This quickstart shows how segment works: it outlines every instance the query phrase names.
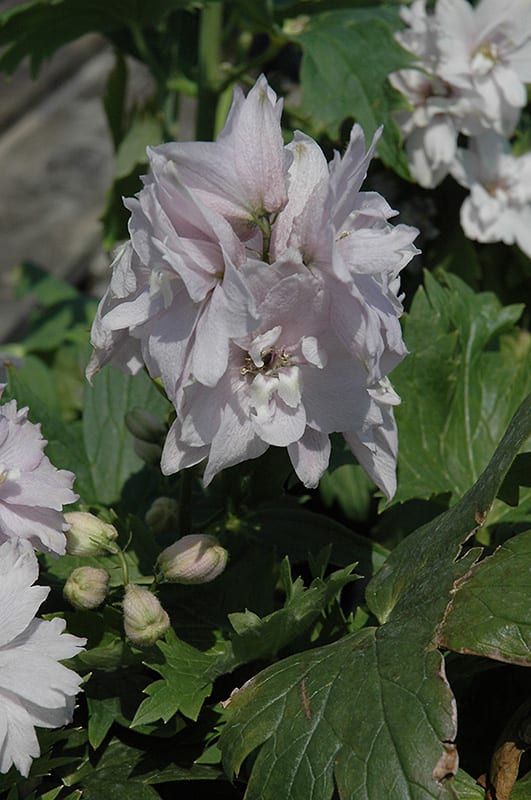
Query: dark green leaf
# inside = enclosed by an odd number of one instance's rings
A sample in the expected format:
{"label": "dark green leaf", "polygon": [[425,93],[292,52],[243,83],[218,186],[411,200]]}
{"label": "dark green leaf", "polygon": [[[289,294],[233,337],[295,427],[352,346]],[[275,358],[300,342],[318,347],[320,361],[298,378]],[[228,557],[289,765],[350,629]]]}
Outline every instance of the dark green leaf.
{"label": "dark green leaf", "polygon": [[400,442],[398,466],[399,482],[394,502],[451,493],[454,501],[474,482],[485,468],[513,413],[531,388],[531,342],[517,349],[511,337],[500,338],[501,334],[511,331],[522,310],[521,305],[503,307],[494,295],[487,293],[476,294],[456,276],[449,274],[444,277],[447,286],[443,286],[426,273],[426,286],[418,290],[404,325],[404,337],[410,353],[392,375],[393,383],[403,400],[396,412]]}
{"label": "dark green leaf", "polygon": [[359,573],[366,577],[376,573],[386,559],[388,552],[384,547],[358,534],[330,518],[303,508],[290,500],[277,501],[274,506],[262,506],[242,521],[246,535],[266,547],[274,548],[278,556],[288,555],[292,563],[305,561],[310,553],[315,555],[328,544],[332,545],[330,563],[342,567],[357,561]]}
{"label": "dark green leaf", "polygon": [[158,642],[158,647],[163,657],[162,663],[150,663],[149,666],[161,674],[163,678],[147,687],[145,691],[148,697],[139,708],[132,723],[133,726],[145,725],[158,719],[163,719],[165,723],[178,711],[192,720],[197,718],[204,701],[211,693],[213,681],[219,675],[235,666],[228,643],[220,639],[207,650],[201,651],[181,640],[170,629],[165,642]]}
{"label": "dark green leaf", "polygon": [[410,57],[394,40],[392,31],[398,27],[398,14],[394,8],[369,8],[326,12],[310,17],[302,32],[292,38],[303,47],[303,59],[301,71],[301,82],[303,93],[303,110],[321,130],[325,129],[333,140],[337,138],[339,127],[346,118],[353,117],[363,127],[368,143],[380,124],[386,126],[378,147],[378,152],[383,161],[404,177],[408,177],[407,160],[402,148],[400,136],[392,115],[394,110],[403,107],[401,98],[389,85],[388,76],[391,72],[410,66]]}
{"label": "dark green leaf", "polygon": [[83,435],[93,483],[100,503],[112,504],[119,500],[124,484],[130,476],[142,469],[143,463],[134,450],[133,438],[124,425],[125,414],[134,407],[145,408],[162,418],[167,411],[168,405],[144,372],[132,377],[108,366],[95,376],[93,387],[86,384],[84,402]]}
{"label": "dark green leaf", "polygon": [[126,28],[157,27],[173,10],[186,8],[192,5],[188,0],[152,0],[148,5],[141,0],[41,0],[15,8],[0,15],[0,46],[3,50],[0,60],[0,69],[11,73],[25,56],[30,56],[32,71],[35,76],[43,62],[62,46],[89,32],[97,32],[109,35]]}
{"label": "dark green leaf", "polygon": [[501,661],[527,666],[531,664],[531,608],[523,599],[531,595],[531,532],[525,532],[507,541],[491,555],[472,567],[470,571],[455,587],[450,605],[439,634],[438,641],[442,647],[462,653],[484,656]]}
{"label": "dark green leaf", "polygon": [[245,800],[304,800],[330,800],[336,784],[339,795],[364,800],[392,797],[446,800],[457,797],[448,777],[458,769],[453,742],[456,732],[454,700],[445,678],[443,661],[433,641],[446,610],[455,582],[468,572],[479,552],[471,551],[459,559],[460,548],[484,517],[515,455],[531,431],[531,396],[520,408],[485,472],[458,504],[405,539],[389,557],[367,589],[368,604],[382,624],[380,628],[367,628],[330,645],[291,657],[263,671],[230,700],[228,722],[222,732],[220,743],[227,772],[233,775],[251,752],[260,747],[251,775]]}

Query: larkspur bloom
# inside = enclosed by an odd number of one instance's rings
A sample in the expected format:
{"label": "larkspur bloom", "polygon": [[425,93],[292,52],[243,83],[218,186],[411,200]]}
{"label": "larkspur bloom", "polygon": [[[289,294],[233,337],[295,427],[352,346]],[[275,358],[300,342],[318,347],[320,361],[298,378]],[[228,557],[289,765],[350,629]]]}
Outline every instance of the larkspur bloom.
{"label": "larkspur bloom", "polygon": [[70,722],[73,714],[75,696],[79,690],[82,679],[76,673],[62,665],[59,661],[74,657],[85,644],[85,639],[64,633],[65,621],[57,618],[50,621],[35,618],[35,614],[49,592],[49,588],[33,585],[38,576],[38,561],[29,543],[15,539],[0,545],[0,772],[7,772],[13,763],[22,775],[27,776],[33,758],[39,756],[39,747],[34,727],[57,728]]}
{"label": "larkspur bloom", "polygon": [[328,464],[331,432],[343,432],[354,453],[386,495],[391,496],[395,487],[396,437],[392,408],[398,401],[387,380],[387,373],[406,355],[400,328],[399,272],[418,251],[412,244],[418,230],[404,225],[392,226],[388,220],[396,214],[378,193],[360,191],[380,133],[366,152],[363,131],[355,125],[344,157],[337,154],[329,165],[316,142],[298,131],[289,145],[283,145],[280,124],[281,105],[263,77],[245,98],[238,89],[225,128],[215,143],[168,143],[150,151],[152,172],[136,199],[129,201],[131,239],[118,256],[109,290],[102,301],[93,330],[95,352],[89,374],[109,360],[133,372],[143,360],[153,378],[160,378],[178,414],[163,448],[162,469],[167,474],[206,460],[205,483],[223,468],[262,454],[269,445],[286,446],[297,474],[307,486],[315,486]]}
{"label": "larkspur bloom", "polygon": [[439,72],[442,79],[459,88],[472,88],[479,98],[478,109],[483,130],[492,129],[507,136],[511,135],[516,125],[522,108],[527,102],[526,82],[531,82],[531,5],[528,0],[482,0],[474,7],[465,0],[438,0],[435,13],[438,28]]}
{"label": "larkspur bloom", "polygon": [[[0,405],[0,544],[10,538],[27,539],[38,550],[62,555],[65,551],[66,541],[64,532],[68,526],[64,519],[62,511],[63,506],[76,501],[79,497],[71,490],[75,476],[71,472],[55,468],[44,453],[46,443],[41,434],[40,425],[29,422],[27,408],[18,409],[15,400]],[[0,384],[0,398],[5,387]]]}
{"label": "larkspur bloom", "polygon": [[426,12],[425,0],[415,0],[411,7],[401,9],[401,17],[408,27],[395,35],[399,43],[416,57],[413,68],[401,70],[390,75],[390,82],[409,102],[411,109],[397,112],[396,119],[404,137],[412,176],[424,188],[434,187],[450,172],[456,155],[458,135],[477,136],[492,128],[509,136],[514,130],[522,107],[526,101],[525,81],[531,81],[531,7],[527,0],[483,0],[474,8],[465,0],[439,0],[433,13]]}
{"label": "larkspur bloom", "polygon": [[509,141],[493,131],[471,140],[468,150],[460,149],[452,172],[456,180],[471,191],[461,207],[461,223],[464,231],[469,238],[482,242],[503,241],[506,245],[515,243],[531,258],[531,153],[516,157],[511,154]]}

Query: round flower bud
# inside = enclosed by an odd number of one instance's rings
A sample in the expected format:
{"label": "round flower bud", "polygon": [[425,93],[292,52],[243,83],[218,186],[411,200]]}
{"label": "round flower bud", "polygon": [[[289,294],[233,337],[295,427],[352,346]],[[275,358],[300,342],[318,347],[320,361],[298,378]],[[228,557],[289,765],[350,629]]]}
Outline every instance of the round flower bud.
{"label": "round flower bud", "polygon": [[167,429],[164,423],[158,418],[150,412],[140,407],[135,407],[128,412],[125,417],[126,426],[131,434],[137,439],[149,443],[160,443],[167,433]]}
{"label": "round flower bud", "polygon": [[225,569],[228,558],[228,551],[222,547],[214,536],[203,534],[194,534],[183,537],[161,552],[157,561],[157,569],[159,576],[168,581],[186,584],[197,584],[210,582],[219,576]]}
{"label": "round flower bud", "polygon": [[178,518],[178,504],[175,499],[164,496],[156,498],[146,513],[145,518],[145,523],[157,533],[170,530],[176,526]]}
{"label": "round flower bud", "polygon": [[63,590],[63,594],[66,600],[75,608],[81,610],[90,610],[99,606],[104,600],[106,596],[110,577],[107,571],[101,568],[96,568],[87,566],[83,566],[73,570],[66,582]]}
{"label": "round flower bud", "polygon": [[67,541],[66,550],[68,554],[81,557],[102,555],[107,552],[116,553],[118,548],[114,541],[118,536],[118,532],[113,525],[103,522],[91,513],[85,512],[67,512],[64,516],[70,527],[65,533]]}
{"label": "round flower bud", "polygon": [[133,438],[133,447],[136,455],[148,465],[159,465],[161,460],[162,452],[162,445],[155,443],[147,442],[141,439]]}
{"label": "round flower bud", "polygon": [[161,605],[157,597],[150,591],[134,584],[128,584],[125,589],[125,596],[123,601],[124,627],[127,638],[135,645],[139,647],[146,647],[155,643],[168,630],[170,623],[168,615]]}

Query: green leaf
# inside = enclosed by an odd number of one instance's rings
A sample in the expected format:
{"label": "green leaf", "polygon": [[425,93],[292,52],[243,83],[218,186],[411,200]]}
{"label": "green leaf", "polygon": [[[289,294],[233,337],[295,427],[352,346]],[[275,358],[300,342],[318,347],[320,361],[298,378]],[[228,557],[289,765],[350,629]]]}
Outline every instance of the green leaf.
{"label": "green leaf", "polygon": [[333,471],[327,470],[322,477],[319,484],[319,490],[324,504],[328,509],[337,503],[345,517],[355,522],[361,522],[368,519],[374,486],[360,465],[351,463],[342,465]]}
{"label": "green leaf", "polygon": [[305,509],[288,498],[276,502],[274,506],[264,505],[242,520],[244,532],[248,538],[274,549],[279,557],[287,555],[292,563],[305,561],[310,553],[316,555],[325,545],[332,544],[330,562],[343,568],[356,560],[360,574],[366,577],[374,575],[385,561],[388,551],[385,547],[360,535],[329,517]]}
{"label": "green leaf", "polygon": [[93,386],[86,384],[84,399],[83,435],[93,483],[99,502],[105,504],[113,504],[119,500],[125,483],[133,474],[140,471],[144,465],[134,450],[133,438],[125,426],[124,420],[127,412],[136,406],[148,409],[154,414],[163,417],[168,408],[168,404],[156,389],[145,373],[134,376],[127,375],[113,368],[107,367],[95,376]]}
{"label": "green leaf", "polygon": [[46,454],[55,467],[75,472],[76,478],[74,488],[86,503],[97,503],[97,497],[89,463],[83,441],[81,422],[65,424],[61,418],[59,410],[48,407],[34,391],[33,377],[25,374],[14,368],[8,370],[10,395],[16,399],[19,407],[29,406],[29,417],[32,422],[41,424],[43,436],[47,439]]}
{"label": "green leaf", "polygon": [[500,338],[502,334],[512,331],[522,311],[519,305],[503,307],[492,293],[476,294],[455,275],[444,275],[445,286],[426,273],[425,287],[418,290],[404,325],[404,337],[410,353],[392,374],[393,383],[403,401],[396,411],[400,443],[398,461],[398,488],[393,502],[402,502],[411,498],[427,498],[448,493],[455,501],[478,477],[485,468],[512,415],[531,389],[531,337],[518,347],[510,336]]}
{"label": "green leaf", "polygon": [[232,638],[232,644],[234,655],[238,663],[243,663],[264,658],[273,659],[279,651],[291,641],[302,635],[317,619],[332,600],[336,598],[346,584],[360,577],[352,574],[354,564],[332,574],[325,580],[318,578],[314,579],[309,588],[305,590],[300,580],[292,584],[289,572],[289,563],[286,558],[284,565],[284,574],[287,581],[287,599],[283,608],[270,614],[262,619],[252,612],[248,611],[230,614],[229,619],[237,635]]}
{"label": "green leaf", "polygon": [[468,572],[479,552],[471,550],[459,559],[461,548],[484,517],[511,463],[531,429],[531,397],[521,406],[485,472],[458,504],[409,536],[395,549],[367,588],[367,601],[382,625],[378,628],[366,628],[325,647],[292,656],[263,671],[229,701],[227,723],[219,739],[227,774],[237,773],[244,759],[260,746],[251,774],[245,800],[304,800],[331,800],[335,784],[339,795],[364,800],[404,796],[413,800],[456,800],[449,776],[458,770],[454,744],[456,726],[454,700],[444,674],[444,662],[433,641],[443,618],[456,581]]}
{"label": "green leaf", "polygon": [[453,781],[453,788],[457,796],[458,800],[485,800],[485,790],[469,775],[464,770],[459,769]]}
{"label": "green leaf", "polygon": [[164,659],[162,663],[148,663],[150,667],[158,672],[164,678],[147,687],[145,691],[148,697],[140,706],[132,722],[132,726],[144,725],[161,718],[165,723],[178,711],[189,718],[196,720],[206,698],[210,695],[214,679],[226,670],[230,671],[234,663],[227,643],[220,640],[207,650],[201,651],[176,636],[174,631],[170,629],[165,642],[158,642],[157,646]]}
{"label": "green leaf", "polygon": [[41,0],[37,2],[27,3],[0,15],[0,45],[2,52],[0,59],[0,69],[12,73],[25,56],[30,56],[33,76],[37,74],[43,62],[62,46],[89,32],[97,32],[109,35],[126,28],[156,27],[175,9],[187,8],[192,4],[187,0],[153,0],[148,4],[140,0]]}
{"label": "green leaf", "polygon": [[437,640],[440,646],[457,652],[483,656],[497,660],[527,666],[531,665],[531,609],[528,603],[523,603],[522,598],[531,594],[531,532],[528,531],[508,540],[491,555],[472,567],[469,573],[455,586],[453,596]]}
{"label": "green leaf", "polygon": [[128,74],[126,61],[122,53],[115,51],[115,63],[113,68],[108,77],[103,98],[103,104],[105,111],[114,146],[115,151],[117,151],[125,133],[124,129],[126,124],[126,95]]}
{"label": "green leaf", "polygon": [[353,117],[363,127],[368,143],[380,125],[384,125],[384,131],[378,146],[378,153],[383,161],[405,178],[409,175],[406,156],[403,151],[399,132],[392,115],[395,110],[403,107],[403,101],[388,83],[388,76],[391,72],[410,66],[410,57],[394,40],[392,31],[398,27],[398,11],[390,8],[370,8],[332,11],[312,16],[301,33],[291,38],[303,47],[303,58],[301,70],[301,83],[303,94],[302,112],[308,115],[320,130],[326,130],[333,140],[337,138],[339,127],[346,118]]}
{"label": "green leaf", "polygon": [[160,795],[150,785],[151,779],[142,774],[140,767],[145,756],[145,751],[125,744],[114,738],[105,749],[95,765],[88,761],[84,761],[79,770],[68,777],[69,785],[76,784],[81,787],[83,800],[100,800],[104,798],[111,800],[160,800]]}
{"label": "green leaf", "polygon": [[[227,631],[224,639],[221,632],[211,627],[206,629],[209,645],[199,649],[178,636],[190,636],[189,630],[174,619],[174,629],[167,636],[166,641],[157,644],[164,661],[147,664],[164,678],[152,684],[145,690],[148,697],[139,708],[133,722],[133,726],[150,723],[160,718],[166,722],[178,711],[192,719],[196,720],[206,698],[210,695],[214,680],[221,675],[232,671],[239,665],[265,658],[273,659],[278,651],[308,631],[346,584],[356,579],[352,574],[352,566],[331,574],[325,581],[317,577],[306,590],[300,578],[292,583],[289,564],[285,559],[281,569],[282,582],[286,597],[284,606],[263,617],[249,610],[229,613],[228,617],[234,632]],[[191,607],[192,616],[201,617],[200,609]]]}

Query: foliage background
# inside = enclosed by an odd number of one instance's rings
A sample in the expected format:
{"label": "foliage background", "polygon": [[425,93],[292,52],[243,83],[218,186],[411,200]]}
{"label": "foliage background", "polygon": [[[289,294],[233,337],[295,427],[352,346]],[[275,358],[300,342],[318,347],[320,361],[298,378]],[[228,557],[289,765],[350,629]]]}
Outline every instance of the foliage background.
{"label": "foliage background", "polygon": [[[210,586],[160,586],[157,593],[172,619],[172,631],[154,647],[139,651],[124,639],[121,612],[125,568],[119,557],[42,559],[40,580],[53,588],[44,612],[66,616],[70,632],[89,637],[87,650],[71,665],[87,678],[72,727],[61,731],[40,731],[42,754],[25,780],[13,770],[0,778],[0,788],[10,800],[120,798],[194,797],[283,799],[486,798],[476,779],[487,773],[501,795],[500,773],[509,766],[519,778],[508,790],[515,799],[529,797],[529,748],[530,582],[531,566],[530,407],[529,260],[516,248],[467,241],[458,224],[463,191],[450,179],[431,192],[411,184],[399,133],[391,115],[404,104],[386,80],[389,73],[411,63],[392,35],[400,26],[399,3],[344,0],[211,1],[42,0],[0,15],[0,67],[8,73],[29,56],[36,79],[42,63],[64,44],[91,30],[104,34],[116,50],[103,101],[115,151],[116,173],[102,217],[103,239],[109,248],[128,234],[121,198],[140,189],[138,176],[146,170],[145,147],[179,136],[179,111],[183,94],[197,99],[196,137],[209,140],[221,129],[235,82],[250,86],[261,71],[286,100],[284,122],[287,139],[297,127],[317,138],[328,155],[343,147],[354,119],[363,126],[368,140],[381,123],[385,130],[366,185],[382,192],[421,233],[422,253],[402,277],[407,305],[402,327],[410,355],[391,376],[403,403],[397,410],[400,440],[398,492],[387,506],[350,454],[335,441],[331,465],[315,493],[304,490],[295,481],[284,453],[272,448],[263,458],[226,471],[205,491],[193,469],[166,479],[143,447],[143,459],[124,421],[128,412],[141,406],[169,423],[172,409],[145,375],[133,379],[106,367],[90,388],[83,376],[96,301],[34,266],[19,268],[19,294],[35,294],[39,305],[24,339],[3,348],[23,364],[9,369],[9,391],[42,425],[52,463],[75,472],[79,506],[117,524],[130,581],[150,586],[157,553],[178,536],[194,531],[215,533],[231,553],[228,570]],[[61,593],[67,576],[79,564],[101,564],[112,573],[111,592],[103,612],[67,611]],[[127,108],[128,56],[145,62],[156,81],[156,94],[141,107]],[[144,516],[158,495],[179,499],[178,518],[155,530]],[[528,106],[514,141],[519,153],[530,149]],[[517,742],[508,757],[504,740]]]}

